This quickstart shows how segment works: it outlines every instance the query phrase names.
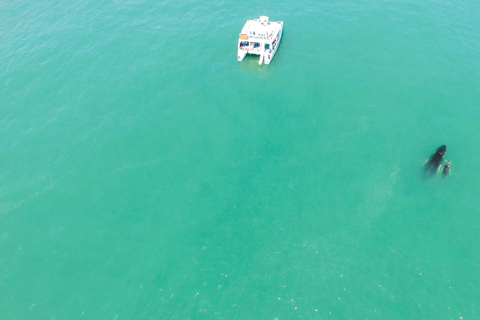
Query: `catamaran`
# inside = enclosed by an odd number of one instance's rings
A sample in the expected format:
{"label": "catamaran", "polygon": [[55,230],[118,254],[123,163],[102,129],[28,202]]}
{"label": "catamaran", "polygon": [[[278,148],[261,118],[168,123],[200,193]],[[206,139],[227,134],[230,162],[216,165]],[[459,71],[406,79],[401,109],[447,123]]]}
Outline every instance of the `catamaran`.
{"label": "catamaran", "polygon": [[283,31],[283,21],[274,22],[269,20],[269,17],[265,16],[260,16],[260,19],[248,20],[244,26],[239,36],[238,47],[237,60],[242,61],[247,53],[252,54],[260,55],[259,64],[260,66],[263,62],[268,65],[273,58],[279,46]]}

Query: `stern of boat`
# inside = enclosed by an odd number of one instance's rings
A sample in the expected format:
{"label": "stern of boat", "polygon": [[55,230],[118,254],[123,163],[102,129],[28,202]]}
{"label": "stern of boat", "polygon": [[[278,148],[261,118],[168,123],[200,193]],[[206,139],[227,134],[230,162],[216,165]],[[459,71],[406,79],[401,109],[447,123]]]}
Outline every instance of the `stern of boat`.
{"label": "stern of boat", "polygon": [[245,50],[238,50],[237,55],[237,61],[242,61],[245,57],[247,53],[247,51]]}

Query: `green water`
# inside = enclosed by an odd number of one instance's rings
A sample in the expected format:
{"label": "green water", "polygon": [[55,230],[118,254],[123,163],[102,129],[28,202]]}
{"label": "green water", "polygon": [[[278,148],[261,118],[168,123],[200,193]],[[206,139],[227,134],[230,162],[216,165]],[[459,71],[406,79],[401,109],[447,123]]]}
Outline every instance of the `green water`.
{"label": "green water", "polygon": [[[480,156],[480,3],[476,1],[309,1],[257,2],[91,1],[76,2],[0,0],[0,319],[479,319],[480,275],[480,175],[478,163]],[[285,31],[279,50],[269,66],[259,66],[255,56],[236,62],[237,36],[246,20],[262,14],[284,21]],[[446,159],[453,161],[449,178],[422,176],[423,163],[442,143],[447,145]]]}

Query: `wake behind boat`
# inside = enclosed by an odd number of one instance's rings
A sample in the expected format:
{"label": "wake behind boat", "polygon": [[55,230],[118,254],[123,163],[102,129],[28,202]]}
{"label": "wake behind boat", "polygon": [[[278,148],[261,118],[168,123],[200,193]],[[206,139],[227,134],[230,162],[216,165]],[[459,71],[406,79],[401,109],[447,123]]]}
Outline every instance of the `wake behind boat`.
{"label": "wake behind boat", "polygon": [[259,64],[263,62],[268,65],[273,58],[279,46],[283,31],[283,21],[274,22],[269,20],[269,17],[265,16],[260,16],[260,19],[248,20],[244,26],[239,36],[238,45],[237,60],[242,61],[247,53],[252,54],[260,55]]}

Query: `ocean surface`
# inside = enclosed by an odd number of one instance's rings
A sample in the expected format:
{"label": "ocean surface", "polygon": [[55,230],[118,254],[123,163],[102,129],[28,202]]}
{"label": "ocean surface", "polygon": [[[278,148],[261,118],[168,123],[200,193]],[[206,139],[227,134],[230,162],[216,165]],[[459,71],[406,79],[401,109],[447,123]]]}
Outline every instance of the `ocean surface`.
{"label": "ocean surface", "polygon": [[[241,1],[104,1],[0,0],[0,319],[32,319],[268,319],[480,319],[480,1],[474,0]],[[273,21],[284,21],[284,38],[271,64],[259,66],[257,56],[247,56],[243,62],[236,61],[238,35],[246,21],[263,14]],[[423,164],[442,143],[447,145],[445,160],[452,160],[450,175],[424,177]]]}

